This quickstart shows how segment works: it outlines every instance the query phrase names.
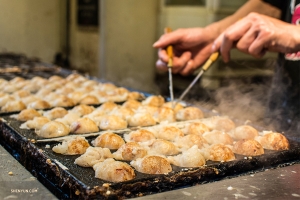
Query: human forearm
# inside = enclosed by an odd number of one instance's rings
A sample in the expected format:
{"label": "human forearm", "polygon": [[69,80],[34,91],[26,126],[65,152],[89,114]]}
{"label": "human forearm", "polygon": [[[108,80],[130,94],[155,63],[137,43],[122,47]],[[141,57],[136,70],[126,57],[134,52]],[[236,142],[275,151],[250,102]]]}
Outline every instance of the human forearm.
{"label": "human forearm", "polygon": [[254,12],[266,15],[271,17],[278,18],[280,17],[281,13],[281,11],[277,8],[269,4],[264,2],[261,0],[248,0],[245,4],[238,9],[235,13],[219,21],[212,23],[205,28],[210,30],[209,32],[215,33],[216,37],[220,34],[228,27],[236,22],[249,14],[249,13]]}

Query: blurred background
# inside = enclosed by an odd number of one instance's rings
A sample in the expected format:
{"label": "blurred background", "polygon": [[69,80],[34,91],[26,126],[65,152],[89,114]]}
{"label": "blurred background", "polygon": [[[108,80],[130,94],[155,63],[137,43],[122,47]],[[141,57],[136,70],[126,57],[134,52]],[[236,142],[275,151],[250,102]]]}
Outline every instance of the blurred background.
{"label": "blurred background", "polygon": [[[68,69],[74,70],[112,82],[122,86],[154,94],[160,94],[168,96],[168,74],[158,72],[154,66],[157,59],[157,50],[151,46],[163,33],[164,27],[168,26],[174,30],[178,28],[205,26],[215,21],[223,18],[235,12],[246,0],[135,0],[119,1],[115,0],[24,0],[0,0],[0,53],[8,53],[23,54],[28,57],[55,64]],[[233,50],[231,62],[225,65],[220,59],[208,70],[189,94],[187,99],[204,102],[206,105],[225,113],[240,112],[240,108],[246,109],[249,113],[247,117],[260,115],[263,109],[251,109],[252,105],[265,107],[268,90],[273,73],[273,63],[277,54],[267,54],[264,58],[259,60]],[[183,77],[175,74],[174,81],[175,96],[179,96],[191,81],[194,75]],[[239,107],[239,111],[234,108]]]}

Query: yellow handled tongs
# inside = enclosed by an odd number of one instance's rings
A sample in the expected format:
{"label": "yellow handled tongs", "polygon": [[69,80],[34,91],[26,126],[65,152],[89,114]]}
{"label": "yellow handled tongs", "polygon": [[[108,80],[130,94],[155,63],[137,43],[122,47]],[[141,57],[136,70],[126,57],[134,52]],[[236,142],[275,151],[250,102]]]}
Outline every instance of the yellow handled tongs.
{"label": "yellow handled tongs", "polygon": [[190,84],[184,91],[176,102],[176,103],[182,101],[182,100],[185,96],[195,84],[207,69],[211,66],[214,61],[216,61],[219,55],[219,52],[216,52],[212,54],[202,67],[199,73],[198,74]]}
{"label": "yellow handled tongs", "polygon": [[[172,45],[168,45],[166,49],[168,57],[169,57],[167,67],[168,67],[169,81],[169,86],[170,96],[171,102],[175,102],[174,101],[173,84],[172,77],[173,58],[173,47]],[[166,27],[164,31],[166,33],[170,33],[172,31],[171,28],[167,27]]]}

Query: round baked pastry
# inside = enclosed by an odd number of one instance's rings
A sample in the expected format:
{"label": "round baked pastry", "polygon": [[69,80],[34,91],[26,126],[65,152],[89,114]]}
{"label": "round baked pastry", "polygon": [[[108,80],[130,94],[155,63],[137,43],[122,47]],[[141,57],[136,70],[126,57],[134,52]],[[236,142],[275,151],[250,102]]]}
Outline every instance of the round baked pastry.
{"label": "round baked pastry", "polygon": [[84,92],[79,91],[75,91],[73,92],[68,94],[67,96],[71,99],[72,99],[74,103],[78,104],[80,101],[84,96],[85,95]]}
{"label": "round baked pastry", "polygon": [[202,122],[208,127],[212,130],[216,130],[228,132],[233,129],[235,128],[235,124],[232,120],[227,117],[213,116],[215,117],[208,118],[203,120]]}
{"label": "round baked pastry", "polygon": [[46,123],[50,122],[50,119],[46,117],[42,116],[38,117],[34,117],[33,119],[27,121],[23,124],[22,124],[20,128],[23,129],[31,129],[40,130]]}
{"label": "round baked pastry", "polygon": [[55,153],[57,153],[65,155],[73,155],[84,154],[89,146],[90,146],[88,142],[84,137],[76,136],[77,137],[72,137],[72,138],[66,141],[64,141],[60,144],[54,146],[52,149]]}
{"label": "round baked pastry", "polygon": [[108,148],[94,147],[89,146],[86,150],[84,154],[83,154],[79,157],[75,159],[74,163],[80,166],[85,167],[94,167],[92,166],[99,162],[103,162],[105,159],[113,157],[109,149]]}
{"label": "round baked pastry", "polygon": [[260,143],[253,139],[246,139],[248,140],[243,139],[243,140],[238,141],[234,143],[233,147],[233,151],[234,153],[246,156],[256,156],[264,154],[264,150],[262,145]]}
{"label": "round baked pastry", "polygon": [[36,101],[29,103],[27,107],[30,108],[32,108],[38,110],[48,109],[52,107],[47,101],[43,100],[36,100]]}
{"label": "round baked pastry", "polygon": [[56,98],[50,103],[54,106],[52,107],[70,107],[75,105],[74,101],[68,97],[63,95],[60,96]]}
{"label": "round baked pastry", "polygon": [[116,130],[123,129],[127,128],[127,121],[118,116],[114,115],[107,115],[100,118],[99,128],[103,130]]}
{"label": "round baked pastry", "polygon": [[125,144],[124,140],[118,135],[114,133],[110,132],[109,132],[98,136],[95,140],[92,141],[93,146],[98,147],[113,149],[118,149],[123,145]]}
{"label": "round baked pastry", "polygon": [[76,106],[72,109],[71,108],[71,112],[77,113],[80,117],[81,116],[87,115],[91,113],[96,109],[92,106],[84,105],[85,104],[81,104]]}
{"label": "round baked pastry", "polygon": [[97,125],[94,121],[89,118],[85,117],[83,117],[72,123],[71,123],[70,127],[70,131],[71,133],[80,134],[91,133],[100,131]]}
{"label": "round baked pastry", "polygon": [[227,133],[235,140],[250,139],[254,139],[257,135],[258,137],[258,131],[254,128],[252,126],[246,125],[242,125],[233,129],[229,132]]}
{"label": "round baked pastry", "polygon": [[64,136],[69,134],[70,132],[70,128],[64,124],[60,122],[56,121],[50,121],[42,126],[42,128],[38,131],[36,131],[36,134],[41,137],[46,138],[51,138]]}
{"label": "round baked pastry", "polygon": [[122,104],[122,107],[130,108],[131,109],[136,110],[141,106],[141,102],[138,101],[133,99],[130,99],[126,101]]}
{"label": "round baked pastry", "polygon": [[22,101],[16,100],[12,101],[10,101],[5,104],[1,109],[1,111],[7,112],[11,112],[20,111],[26,109],[26,106]]}
{"label": "round baked pastry", "polygon": [[168,159],[169,162],[174,165],[182,167],[199,167],[205,165],[206,162],[204,157],[201,153],[201,152],[196,145],[186,150],[188,151],[185,151],[181,154],[174,156],[169,156]]}
{"label": "round baked pastry", "polygon": [[99,162],[94,165],[93,168],[95,171],[95,177],[104,180],[114,182],[122,182],[131,180],[135,178],[135,173],[131,166],[126,163],[120,161],[116,161],[112,158],[108,158],[102,162]]}
{"label": "round baked pastry", "polygon": [[57,89],[56,88],[55,93],[60,94],[67,95],[75,91],[74,90],[74,89],[70,87],[62,87]]}
{"label": "round baked pastry", "polygon": [[14,97],[7,94],[1,97],[0,98],[0,107],[3,107],[6,103],[10,101],[14,101],[16,99]]}
{"label": "round baked pastry", "polygon": [[268,132],[263,135],[264,136],[259,136],[255,138],[263,147],[264,149],[275,150],[288,150],[290,145],[289,146],[289,142],[287,139],[283,134],[275,132]]}
{"label": "round baked pastry", "polygon": [[58,81],[63,79],[63,77],[57,75],[53,75],[49,77],[48,80],[49,82],[53,82]]}
{"label": "round baked pastry", "polygon": [[158,95],[159,96],[150,96],[146,98],[146,99],[142,101],[142,105],[154,106],[158,107],[162,106],[165,102],[165,100],[162,96]]}
{"label": "round baked pastry", "polygon": [[59,118],[63,118],[67,113],[68,115],[68,111],[64,108],[60,107],[55,107],[57,108],[54,108],[48,111],[45,111],[43,114],[43,116],[47,117],[52,120],[55,119]]}
{"label": "round baked pastry", "polygon": [[157,112],[154,113],[154,119],[155,117],[156,121],[161,122],[165,121],[166,122],[175,122],[176,120],[175,113],[173,109],[165,107],[162,107],[158,109]]}
{"label": "round baked pastry", "polygon": [[128,118],[128,125],[132,127],[140,126],[144,127],[142,126],[151,126],[156,124],[156,120],[153,118],[151,114],[147,113],[146,113],[140,112],[142,113],[136,113],[130,118]]}
{"label": "round baked pastry", "polygon": [[180,110],[184,108],[185,106],[182,104],[178,102],[167,102],[163,104],[162,107],[165,107],[173,109],[175,112],[176,113]]}
{"label": "round baked pastry", "polygon": [[137,143],[135,142],[130,142],[123,144],[114,154],[113,152],[113,157],[118,160],[123,160],[130,161],[138,159],[136,158],[141,158],[147,155],[147,150],[143,147]]}
{"label": "round baked pastry", "polygon": [[113,110],[119,107],[118,106],[116,103],[109,101],[110,102],[106,102],[101,105],[101,106],[96,109],[96,110],[100,110],[106,112],[104,113],[109,113]]}
{"label": "round baked pastry", "polygon": [[233,160],[235,160],[235,155],[231,148],[223,144],[215,144],[209,147],[210,148],[205,149],[205,151],[204,155],[207,160],[216,161],[225,162]]}
{"label": "round baked pastry", "polygon": [[100,104],[100,103],[97,97],[93,95],[87,95],[83,97],[79,102],[81,104],[91,105],[95,105]]}
{"label": "round baked pastry", "polygon": [[64,124],[69,126],[70,125],[75,121],[77,121],[80,117],[79,115],[75,113],[70,112],[67,114],[62,118],[58,118],[54,120],[57,121],[64,123]]}
{"label": "round baked pastry", "polygon": [[142,100],[146,97],[141,93],[137,92],[132,91],[134,92],[129,92],[128,96],[127,97],[128,100]]}
{"label": "round baked pastry", "polygon": [[158,129],[157,133],[153,133],[155,134],[157,138],[173,141],[174,141],[179,137],[185,136],[184,135],[184,133],[178,128],[174,126],[164,126]]}
{"label": "round baked pastry", "polygon": [[215,131],[206,132],[202,135],[205,140],[210,144],[217,144],[221,143],[226,145],[226,144],[230,145],[233,144],[233,141],[231,137],[226,133],[222,131],[215,130]]}
{"label": "round baked pastry", "polygon": [[138,171],[142,173],[151,174],[166,174],[172,171],[172,168],[169,162],[166,158],[158,156],[153,155],[149,155],[142,158],[139,158],[136,160],[129,163]]}
{"label": "round baked pastry", "polygon": [[11,95],[17,99],[21,99],[25,97],[32,95],[31,94],[29,91],[25,90],[20,90],[16,91]]}
{"label": "round baked pastry", "polygon": [[196,134],[190,134],[182,137],[178,137],[176,140],[175,144],[180,148],[188,149],[195,145],[199,148],[203,148],[206,145],[208,145],[207,141],[201,136]]}
{"label": "round baked pastry", "polygon": [[26,121],[31,120],[35,117],[43,116],[40,113],[34,109],[30,108],[22,110],[19,114],[18,114],[16,119],[20,121]]}
{"label": "round baked pastry", "polygon": [[203,133],[208,132],[211,130],[204,124],[200,122],[194,122],[189,124],[183,129],[183,132],[186,134],[194,134],[202,136]]}
{"label": "round baked pastry", "polygon": [[126,121],[134,115],[134,111],[132,109],[124,107],[120,107],[115,109],[110,113],[110,115],[114,115],[119,117]]}
{"label": "round baked pastry", "polygon": [[148,145],[149,149],[149,154],[154,155],[175,155],[179,153],[179,150],[177,146],[173,143],[169,141],[161,139],[155,139],[157,140],[150,141],[149,144],[141,144],[146,146]]}
{"label": "round baked pastry", "polygon": [[176,115],[176,119],[179,121],[184,121],[189,120],[200,119],[204,117],[203,113],[199,108],[195,107],[187,107],[182,109],[181,109],[177,111]]}
{"label": "round baked pastry", "polygon": [[155,139],[155,135],[150,131],[143,129],[138,129],[140,130],[130,132],[129,134],[124,134],[124,137],[125,141],[130,142],[130,141],[139,142],[145,142],[150,140]]}

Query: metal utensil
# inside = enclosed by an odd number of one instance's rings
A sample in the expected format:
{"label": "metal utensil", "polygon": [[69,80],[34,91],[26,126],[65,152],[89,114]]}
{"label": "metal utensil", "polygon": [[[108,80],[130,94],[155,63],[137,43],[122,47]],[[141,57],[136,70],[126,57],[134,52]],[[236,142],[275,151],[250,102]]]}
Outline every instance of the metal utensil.
{"label": "metal utensil", "polygon": [[216,53],[213,53],[202,67],[199,73],[198,74],[190,84],[181,95],[177,101],[175,102],[180,102],[190,90],[195,84],[198,80],[203,74],[211,65],[216,59],[217,61],[218,55],[219,57],[219,52],[214,52]]}
{"label": "metal utensil", "polygon": [[[168,66],[169,81],[169,85],[170,97],[172,103],[174,100],[173,86],[172,75],[173,59],[173,47],[170,45],[169,45],[166,50],[167,50],[167,54],[169,58],[167,66]],[[172,31],[171,28],[167,27],[164,32],[166,33],[170,33]]]}

